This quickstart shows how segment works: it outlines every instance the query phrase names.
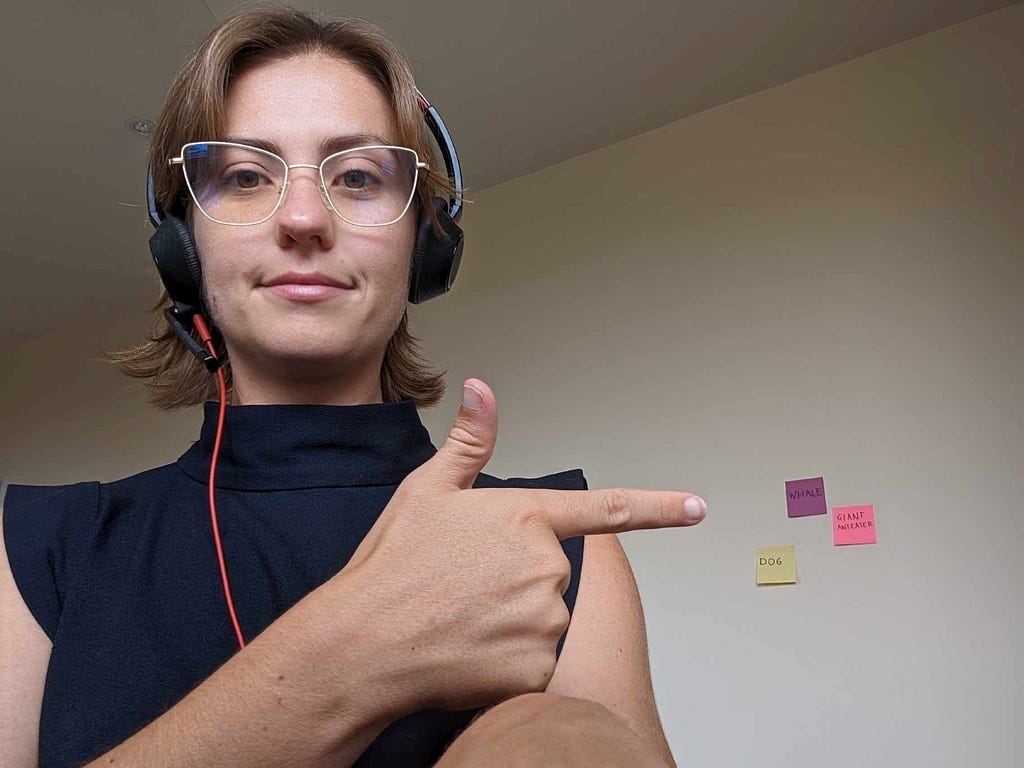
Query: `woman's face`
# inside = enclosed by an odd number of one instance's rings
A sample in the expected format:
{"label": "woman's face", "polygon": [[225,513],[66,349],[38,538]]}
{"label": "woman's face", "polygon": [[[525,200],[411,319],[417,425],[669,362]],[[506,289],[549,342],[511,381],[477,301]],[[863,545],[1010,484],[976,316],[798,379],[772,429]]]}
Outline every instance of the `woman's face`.
{"label": "woman's face", "polygon": [[[215,223],[196,211],[192,222],[203,271],[204,285],[213,319],[225,338],[237,381],[241,374],[252,380],[264,375],[281,379],[282,373],[353,376],[377,380],[385,348],[404,313],[416,214],[412,206],[398,222],[384,227],[359,227],[346,222],[328,208],[319,189],[318,171],[309,167],[289,170],[289,187],[284,201],[269,220],[254,226],[231,226]],[[226,140],[252,144],[253,139],[273,145],[288,164],[319,164],[326,154],[322,147],[335,138],[357,135],[372,137],[361,144],[397,144],[396,118],[381,91],[349,62],[323,55],[304,55],[254,65],[231,84],[226,103]]]}

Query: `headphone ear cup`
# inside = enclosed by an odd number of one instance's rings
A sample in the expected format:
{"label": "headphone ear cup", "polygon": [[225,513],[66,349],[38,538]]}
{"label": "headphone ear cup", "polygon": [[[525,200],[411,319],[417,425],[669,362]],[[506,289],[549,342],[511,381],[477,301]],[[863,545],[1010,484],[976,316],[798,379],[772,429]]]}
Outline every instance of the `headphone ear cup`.
{"label": "headphone ear cup", "polygon": [[463,250],[464,232],[450,216],[447,199],[437,197],[433,201],[434,209],[441,226],[441,233],[434,228],[431,217],[426,211],[421,212],[417,228],[417,235],[412,257],[409,293],[409,302],[419,304],[445,293],[450,289],[457,275]]}
{"label": "headphone ear cup", "polygon": [[162,281],[170,297],[176,304],[188,306],[198,310],[202,307],[202,271],[197,251],[192,236],[183,220],[173,215],[166,215],[149,240],[151,253]]}

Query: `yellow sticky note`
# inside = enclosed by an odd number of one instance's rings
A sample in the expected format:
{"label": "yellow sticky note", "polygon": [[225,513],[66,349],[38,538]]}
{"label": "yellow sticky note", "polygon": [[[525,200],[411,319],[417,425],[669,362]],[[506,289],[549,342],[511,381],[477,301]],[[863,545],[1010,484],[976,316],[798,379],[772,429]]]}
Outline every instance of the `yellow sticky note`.
{"label": "yellow sticky note", "polygon": [[775,584],[796,584],[796,570],[795,549],[794,545],[773,547],[757,547],[757,563],[756,572],[758,585]]}

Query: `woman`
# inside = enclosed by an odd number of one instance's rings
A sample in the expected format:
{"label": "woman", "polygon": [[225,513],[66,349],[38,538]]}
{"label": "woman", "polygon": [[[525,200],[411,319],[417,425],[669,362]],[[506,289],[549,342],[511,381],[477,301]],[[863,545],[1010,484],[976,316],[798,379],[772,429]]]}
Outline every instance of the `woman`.
{"label": "woman", "polygon": [[[457,765],[506,764],[671,765],[654,705],[639,600],[615,531],[691,524],[703,518],[705,504],[693,494],[626,490],[586,492],[580,472],[506,482],[482,474],[498,431],[494,395],[483,381],[466,381],[462,407],[447,443],[435,452],[415,410],[438,401],[444,384],[417,355],[404,315],[424,231],[441,226],[432,201],[451,192],[446,176],[431,169],[423,114],[407,65],[380,32],[363,23],[323,24],[288,9],[259,9],[220,24],[186,64],[160,117],[151,157],[155,202],[196,252],[194,306],[182,300],[173,274],[162,272],[175,304],[151,341],[118,355],[127,373],[149,379],[158,405],[173,407],[230,399],[224,416],[209,402],[201,438],[177,463],[113,483],[41,488],[12,486],[4,501],[0,585],[7,667],[0,688],[5,736],[0,761],[4,766],[125,765]],[[231,373],[222,392],[192,353],[205,344],[207,362]],[[175,336],[174,324],[187,331],[191,351]]]}

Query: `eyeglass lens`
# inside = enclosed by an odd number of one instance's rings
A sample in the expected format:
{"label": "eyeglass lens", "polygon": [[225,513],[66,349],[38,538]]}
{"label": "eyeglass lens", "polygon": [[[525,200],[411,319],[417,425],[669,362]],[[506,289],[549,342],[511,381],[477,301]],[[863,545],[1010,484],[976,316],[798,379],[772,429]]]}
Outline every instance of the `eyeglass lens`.
{"label": "eyeglass lens", "polygon": [[[226,143],[207,142],[185,145],[182,162],[187,183],[194,200],[203,213],[215,221],[232,224],[255,224],[267,219],[275,210],[283,192],[288,170],[281,158],[259,149]],[[391,223],[401,218],[411,201],[417,176],[416,155],[409,149],[393,147],[364,147],[344,151],[328,157],[322,165],[321,189],[336,212],[345,220],[357,225],[378,226]]]}

